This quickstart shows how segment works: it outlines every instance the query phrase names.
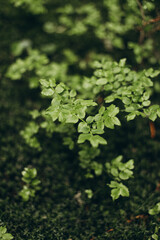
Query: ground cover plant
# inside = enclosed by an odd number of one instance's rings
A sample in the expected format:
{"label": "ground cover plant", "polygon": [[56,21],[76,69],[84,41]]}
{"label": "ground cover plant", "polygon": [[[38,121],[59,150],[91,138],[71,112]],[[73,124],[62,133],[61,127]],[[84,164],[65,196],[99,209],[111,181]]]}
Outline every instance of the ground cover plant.
{"label": "ground cover plant", "polygon": [[2,0],[0,11],[1,38],[0,43],[1,54],[0,59],[0,78],[1,84],[0,93],[1,121],[0,130],[1,134],[0,175],[0,238],[5,239],[58,239],[62,240],[95,239],[159,239],[160,188],[159,183],[160,172],[159,165],[159,151],[160,147],[159,128],[160,107],[159,102],[160,85],[159,80],[160,69],[159,40],[160,15],[159,1],[138,0],[62,1],[54,1]]}

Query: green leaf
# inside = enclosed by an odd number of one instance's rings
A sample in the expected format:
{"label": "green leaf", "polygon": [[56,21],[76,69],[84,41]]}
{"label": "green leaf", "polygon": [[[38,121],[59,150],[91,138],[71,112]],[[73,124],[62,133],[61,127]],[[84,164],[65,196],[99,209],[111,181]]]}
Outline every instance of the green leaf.
{"label": "green leaf", "polygon": [[157,112],[155,111],[151,113],[149,117],[150,120],[155,121],[157,117]]}
{"label": "green leaf", "polygon": [[86,122],[80,122],[78,126],[78,132],[87,133],[89,133],[90,128],[89,127]]}
{"label": "green leaf", "polygon": [[118,172],[117,168],[113,167],[111,169],[111,174],[115,177],[117,177],[119,173]]}
{"label": "green leaf", "polygon": [[54,78],[50,78],[49,81],[49,86],[52,88],[56,86],[56,82]]}
{"label": "green leaf", "polygon": [[119,177],[120,179],[125,180],[129,179],[130,177],[133,173],[131,170],[125,169],[124,171],[120,172]]}
{"label": "green leaf", "polygon": [[124,156],[120,155],[118,156],[112,160],[112,164],[117,166],[118,167],[120,165],[123,158],[123,157]]}
{"label": "green leaf", "polygon": [[94,147],[98,147],[99,144],[106,145],[107,143],[107,141],[103,138],[98,135],[93,135],[95,136],[92,135],[89,140],[92,146]]}
{"label": "green leaf", "polygon": [[86,113],[86,106],[82,107],[84,106],[80,106],[78,109],[76,106],[76,114],[78,118],[83,119],[85,117]]}
{"label": "green leaf", "polygon": [[155,207],[149,210],[149,214],[151,215],[155,215],[160,214],[160,202],[158,202],[155,206]]}
{"label": "green leaf", "polygon": [[92,100],[88,100],[78,99],[75,101],[75,104],[79,103],[83,106],[97,106],[97,103]]}
{"label": "green leaf", "polygon": [[97,80],[96,84],[99,85],[104,85],[109,81],[105,78],[101,78]]}
{"label": "green leaf", "polygon": [[86,189],[85,192],[87,195],[90,200],[93,196],[93,191],[90,189]]}
{"label": "green leaf", "polygon": [[40,83],[43,87],[48,88],[49,86],[49,82],[45,79],[40,79]]}
{"label": "green leaf", "polygon": [[114,68],[113,67],[113,72],[116,74],[120,72],[121,72],[121,68],[118,66]]}
{"label": "green leaf", "polygon": [[131,104],[131,99],[127,97],[123,97],[122,100],[123,103],[127,105]]}
{"label": "green leaf", "polygon": [[91,166],[97,176],[101,175],[102,174],[103,166],[102,164],[98,163],[95,161],[94,160],[91,164]]}
{"label": "green leaf", "polygon": [[149,93],[148,91],[144,93],[142,98],[144,99],[142,100],[146,100],[145,101],[149,99],[150,95],[150,91]]}
{"label": "green leaf", "polygon": [[105,107],[103,105],[99,110],[99,114],[102,115],[105,111]]}
{"label": "green leaf", "polygon": [[120,67],[124,67],[126,63],[126,58],[124,58],[120,60],[119,65]]}
{"label": "green leaf", "polygon": [[31,184],[32,186],[36,186],[40,184],[42,182],[40,180],[36,179],[34,179]]}
{"label": "green leaf", "polygon": [[58,84],[55,89],[56,93],[60,94],[61,93],[65,90],[64,89],[61,84]]}
{"label": "green leaf", "polygon": [[133,112],[127,115],[127,121],[129,121],[133,120],[136,116],[137,115]]}
{"label": "green leaf", "polygon": [[160,117],[160,109],[158,109],[157,112],[158,117]]}
{"label": "green leaf", "polygon": [[77,123],[79,119],[78,118],[76,115],[69,114],[67,115],[66,116],[66,123]]}
{"label": "green leaf", "polygon": [[144,78],[143,80],[143,84],[145,87],[149,87],[153,86],[153,82],[148,78]]}
{"label": "green leaf", "polygon": [[142,103],[143,107],[144,105],[145,107],[150,105],[151,103],[151,101],[147,100],[145,101],[143,101]]}
{"label": "green leaf", "polygon": [[90,140],[91,136],[91,134],[80,134],[77,142],[79,143],[83,143],[87,140]]}
{"label": "green leaf", "polygon": [[135,168],[134,167],[134,161],[135,160],[131,159],[126,163],[125,164],[126,168],[131,169]]}
{"label": "green leaf", "polygon": [[70,93],[70,97],[75,97],[77,94],[75,90],[71,90]]}
{"label": "green leaf", "polygon": [[115,95],[111,95],[105,98],[105,103],[109,103],[114,101],[115,99]]}
{"label": "green leaf", "polygon": [[2,226],[0,228],[0,232],[2,235],[6,233],[7,232],[7,228]]}
{"label": "green leaf", "polygon": [[49,113],[51,117],[53,122],[57,120],[59,116],[59,111],[57,110],[53,111],[49,111]]}
{"label": "green leaf", "polygon": [[13,236],[11,234],[7,233],[3,236],[2,240],[9,240],[13,239]]}
{"label": "green leaf", "polygon": [[103,132],[104,126],[104,125],[103,121],[99,120],[101,121],[97,121],[97,130],[99,130]]}
{"label": "green leaf", "polygon": [[54,90],[50,88],[46,89],[43,89],[41,93],[42,95],[47,96],[52,96],[54,94]]}
{"label": "green leaf", "polygon": [[115,125],[121,126],[121,123],[117,117],[112,117],[112,120]]}
{"label": "green leaf", "polygon": [[94,121],[94,117],[90,116],[88,118],[87,116],[86,122],[88,123],[92,123]]}
{"label": "green leaf", "polygon": [[120,186],[120,194],[124,197],[129,197],[129,191],[127,187],[121,183]]}
{"label": "green leaf", "polygon": [[109,117],[106,117],[104,122],[105,126],[109,128],[114,129],[114,122],[113,122],[111,117],[107,116]]}
{"label": "green leaf", "polygon": [[20,191],[19,195],[21,196],[24,201],[28,201],[29,199],[30,194],[30,190],[26,187],[24,185],[24,188]]}
{"label": "green leaf", "polygon": [[112,117],[116,116],[119,112],[119,108],[117,107],[113,104],[112,104],[107,108],[106,113],[111,117]]}
{"label": "green leaf", "polygon": [[154,240],[158,240],[158,236],[155,232],[153,235],[152,233],[152,237]]}
{"label": "green leaf", "polygon": [[119,198],[121,193],[121,190],[119,188],[115,188],[111,190],[111,196],[113,200],[113,201]]}

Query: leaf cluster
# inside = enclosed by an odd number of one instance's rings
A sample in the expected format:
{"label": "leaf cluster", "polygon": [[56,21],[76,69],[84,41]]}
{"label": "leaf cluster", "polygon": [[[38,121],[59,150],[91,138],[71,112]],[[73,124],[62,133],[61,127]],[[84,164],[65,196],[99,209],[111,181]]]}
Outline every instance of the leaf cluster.
{"label": "leaf cluster", "polygon": [[109,184],[108,185],[111,189],[112,187],[111,193],[112,199],[115,200],[119,198],[120,196],[124,196],[128,197],[129,195],[129,191],[127,187],[123,184],[120,181],[127,180],[132,177],[133,173],[134,163],[133,159],[131,159],[125,163],[122,163],[123,156],[121,155],[111,161],[111,163],[107,162],[105,165],[107,169],[107,172],[115,179]]}
{"label": "leaf cluster", "polygon": [[9,240],[13,239],[13,236],[9,233],[7,233],[7,228],[2,226],[0,226],[0,239],[3,240]]}
{"label": "leaf cluster", "polygon": [[30,197],[35,197],[35,195],[36,191],[40,190],[40,185],[39,187],[40,182],[41,181],[37,179],[37,170],[34,168],[30,169],[32,168],[25,168],[22,172],[22,180],[25,184],[19,194],[22,197],[23,201],[28,201]]}

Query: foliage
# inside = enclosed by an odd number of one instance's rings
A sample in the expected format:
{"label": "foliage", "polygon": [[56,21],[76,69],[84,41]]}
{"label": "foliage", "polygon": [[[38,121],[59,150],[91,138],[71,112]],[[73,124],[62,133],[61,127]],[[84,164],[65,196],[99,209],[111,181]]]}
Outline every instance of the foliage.
{"label": "foliage", "polygon": [[[4,222],[12,229],[18,239],[40,239],[44,238],[55,239],[146,239],[152,235],[153,240],[158,238],[158,230],[153,234],[155,223],[159,224],[156,216],[148,217],[147,211],[154,202],[159,202],[158,190],[154,188],[159,176],[157,159],[159,155],[159,123],[160,111],[158,94],[160,89],[158,76],[160,59],[159,50],[159,0],[126,0],[74,1],[12,0],[6,1],[2,0],[0,25],[2,34],[0,47],[1,51],[0,61],[2,65],[0,72],[0,80],[2,80],[1,93],[2,124],[0,128],[2,134],[1,143],[2,155],[0,163],[2,169],[0,187],[2,195],[0,199],[0,212]],[[38,178],[27,177],[20,195],[25,203],[16,197],[21,184],[18,172],[26,165],[37,166],[42,172],[42,189],[32,202],[26,202],[34,196],[39,187],[39,182],[36,186],[32,186],[32,182]],[[131,196],[128,200],[120,198],[117,204],[111,201],[106,183],[111,189],[111,196],[114,201],[121,196]],[[151,215],[159,214],[159,208],[158,204],[150,211]],[[149,137],[148,122],[157,135],[153,134]],[[30,223],[31,216],[34,223],[31,232]],[[22,137],[32,149],[24,144]],[[131,160],[122,162],[122,157]],[[9,22],[13,19],[11,29]],[[134,177],[132,172],[135,164]],[[71,225],[75,227],[68,231]],[[95,228],[94,219],[97,219]],[[20,136],[16,135],[20,131]]]}
{"label": "foliage", "polygon": [[160,203],[157,203],[153,208],[149,210],[149,214],[152,215],[156,215],[160,213]]}
{"label": "foliage", "polygon": [[39,180],[35,177],[37,177],[37,170],[35,168],[29,169],[30,168],[25,168],[22,172],[22,177],[23,175],[22,179],[25,184],[19,194],[22,198],[24,201],[28,201],[30,197],[35,197],[35,195],[36,191],[40,189],[39,183],[40,185],[40,180]]}
{"label": "foliage", "polygon": [[7,228],[2,226],[0,226],[0,239],[3,240],[9,240],[13,239],[13,236],[9,233],[7,233]]}
{"label": "foliage", "polygon": [[86,189],[85,192],[87,195],[90,200],[93,196],[93,193],[91,189]]}
{"label": "foliage", "polygon": [[114,181],[111,181],[111,183],[107,185],[111,188],[113,188],[111,191],[111,195],[113,200],[114,200],[118,199],[120,195],[128,197],[129,195],[129,191],[127,187],[121,183],[119,183],[123,180],[126,180],[132,177],[133,173],[132,169],[134,168],[134,162],[131,158],[128,162],[124,163],[121,162],[123,158],[124,157],[120,155],[111,161],[111,163],[107,162],[105,165],[109,174],[111,174],[114,179]]}
{"label": "foliage", "polygon": [[[32,121],[21,133],[30,146],[40,149],[40,145],[34,135],[38,132],[39,128],[46,128],[51,133],[58,130],[56,126],[66,125],[66,130],[63,137],[65,137],[64,142],[69,145],[70,150],[75,146],[75,135],[71,136],[70,127],[71,125],[79,134],[77,141],[78,145],[82,146],[79,154],[82,168],[86,168],[87,172],[86,177],[93,178],[92,169],[97,176],[101,175],[103,171],[103,164],[92,160],[93,159],[100,154],[100,150],[93,150],[96,148],[98,149],[99,145],[106,145],[107,143],[105,131],[105,128],[114,129],[116,125],[121,126],[121,122],[117,116],[120,112],[124,114],[123,118],[129,121],[133,120],[136,116],[140,116],[148,118],[153,121],[160,115],[160,109],[159,105],[151,105],[150,97],[151,95],[151,88],[153,85],[151,78],[155,77],[160,73],[157,69],[155,72],[152,68],[138,72],[133,71],[125,64],[126,60],[122,59],[118,62],[95,62],[95,68],[94,75],[91,79],[91,92],[83,94],[79,93],[74,89],[70,89],[64,82],[56,83],[55,78],[41,79],[40,82],[42,90],[41,93],[44,97],[51,98],[51,105],[45,110],[39,113],[36,112],[35,118],[41,116],[45,119],[40,125]],[[111,163],[111,174],[118,174],[116,180],[127,180],[132,174],[133,160],[131,160],[127,163],[125,165],[121,163],[121,156]],[[129,196],[128,189],[122,184],[117,183],[117,184],[112,191],[112,195],[113,199],[117,199],[120,195]],[[103,96],[102,104],[100,106],[95,100],[97,95]],[[116,197],[113,197],[113,192],[117,191]],[[90,151],[95,152],[95,154],[91,155]],[[109,187],[114,188],[112,183]],[[118,173],[118,168],[122,172]],[[91,146],[86,143],[87,140]],[[85,99],[87,95],[89,99]],[[52,124],[53,128],[49,128]],[[88,152],[88,158],[86,152]]]}
{"label": "foliage", "polygon": [[26,9],[27,9],[34,14],[41,14],[45,12],[46,10],[45,6],[44,8],[44,3],[47,1],[43,0],[35,0],[34,2],[30,0],[10,0],[11,2],[12,3],[13,3],[15,7],[21,7],[21,6]]}
{"label": "foliage", "polygon": [[159,236],[158,231],[159,233],[159,227],[156,226],[155,229],[154,234],[152,234],[152,236],[147,240],[155,239],[153,240],[158,240]]}

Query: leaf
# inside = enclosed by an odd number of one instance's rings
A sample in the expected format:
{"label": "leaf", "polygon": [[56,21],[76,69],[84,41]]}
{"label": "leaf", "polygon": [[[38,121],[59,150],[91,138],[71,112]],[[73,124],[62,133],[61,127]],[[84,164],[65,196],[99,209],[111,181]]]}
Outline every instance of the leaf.
{"label": "leaf", "polygon": [[121,126],[121,123],[117,117],[112,117],[112,120],[115,125]]}
{"label": "leaf", "polygon": [[127,97],[123,97],[122,100],[123,103],[127,105],[131,104],[131,99]]}
{"label": "leaf", "polygon": [[87,195],[90,200],[93,196],[93,191],[90,189],[86,189],[85,192]]}
{"label": "leaf", "polygon": [[88,118],[87,116],[86,122],[88,123],[92,123],[94,121],[94,117],[90,116]]}
{"label": "leaf", "polygon": [[111,188],[115,188],[119,187],[119,183],[115,181],[111,181],[110,184],[107,185]]}
{"label": "leaf", "polygon": [[13,239],[13,236],[11,234],[7,233],[3,236],[3,239],[1,240],[9,240]]}
{"label": "leaf", "polygon": [[119,65],[120,67],[124,67],[126,63],[126,58],[124,58],[119,61]]}
{"label": "leaf", "polygon": [[7,232],[7,228],[6,227],[2,227],[1,225],[0,229],[0,233],[3,234],[5,234]]}
{"label": "leaf", "polygon": [[99,85],[103,85],[107,84],[108,80],[105,78],[101,78],[97,80],[96,84]]}
{"label": "leaf", "polygon": [[49,84],[51,88],[55,87],[56,85],[55,79],[54,78],[50,78],[49,80]]}
{"label": "leaf", "polygon": [[149,210],[149,214],[151,215],[155,215],[160,213],[160,202],[158,202],[155,206],[155,207]]}
{"label": "leaf", "polygon": [[79,143],[83,143],[87,140],[90,140],[91,136],[91,134],[80,134],[77,142]]}
{"label": "leaf", "polygon": [[118,171],[117,168],[113,167],[111,169],[111,174],[115,177],[119,176],[118,175]]}
{"label": "leaf", "polygon": [[61,93],[65,90],[64,89],[61,84],[58,84],[55,89],[56,93],[60,94]]}
{"label": "leaf", "polygon": [[125,180],[129,179],[130,177],[133,173],[131,170],[125,169],[124,171],[120,172],[119,177],[120,179]]}
{"label": "leaf", "polygon": [[113,104],[111,104],[107,109],[106,114],[107,112],[109,116],[112,117],[116,116],[119,112],[119,108],[117,107]]}
{"label": "leaf", "polygon": [[148,91],[144,93],[142,98],[144,99],[142,100],[146,100],[145,101],[149,99],[150,95],[150,91],[149,93]]}
{"label": "leaf", "polygon": [[106,117],[104,122],[105,126],[109,128],[114,129],[114,124],[111,117]]}
{"label": "leaf", "polygon": [[81,103],[82,106],[97,106],[97,103],[92,100],[88,100],[78,99],[75,101],[75,105],[77,103]]}
{"label": "leaf", "polygon": [[127,121],[129,121],[133,120],[136,116],[137,115],[133,112],[127,115]]}
{"label": "leaf", "polygon": [[53,122],[56,121],[59,116],[59,111],[57,110],[51,112],[50,110],[49,113],[51,117]]}
{"label": "leaf", "polygon": [[30,194],[30,190],[26,187],[24,186],[22,190],[21,190],[19,194],[22,198],[24,201],[28,201],[29,199]]}
{"label": "leaf", "polygon": [[66,123],[77,123],[79,119],[78,118],[76,115],[69,114],[67,115],[66,116]]}
{"label": "leaf", "polygon": [[101,175],[102,174],[103,166],[103,165],[95,161],[94,160],[91,164],[91,166],[97,176]]}
{"label": "leaf", "polygon": [[143,107],[144,105],[145,107],[150,105],[151,103],[151,101],[147,100],[145,101],[143,101],[142,103]]}
{"label": "leaf", "polygon": [[121,72],[121,68],[118,66],[114,68],[113,67],[113,72],[116,74],[120,72]]}
{"label": "leaf", "polygon": [[40,79],[40,83],[43,87],[48,88],[49,86],[49,82],[45,79]]}
{"label": "leaf", "polygon": [[86,113],[86,106],[82,107],[84,106],[80,106],[78,109],[76,106],[76,116],[77,114],[78,118],[83,119],[85,117]]}
{"label": "leaf", "polygon": [[54,94],[54,90],[53,90],[50,88],[46,89],[46,88],[42,90],[41,94],[45,96],[52,96]]}
{"label": "leaf", "polygon": [[115,166],[119,166],[119,165],[121,162],[123,158],[123,157],[124,156],[120,155],[118,156],[112,160],[112,164],[117,165]]}
{"label": "leaf", "polygon": [[99,114],[102,115],[104,113],[105,109],[105,107],[103,105],[99,110]]}
{"label": "leaf", "polygon": [[152,233],[152,237],[154,240],[158,240],[158,236],[155,232],[153,235]]}
{"label": "leaf", "polygon": [[89,133],[90,128],[89,127],[86,122],[80,122],[78,126],[78,132],[87,133]]}
{"label": "leaf", "polygon": [[155,121],[157,117],[157,112],[155,111],[151,113],[149,117],[150,120]]}
{"label": "leaf", "polygon": [[126,168],[131,169],[135,168],[134,167],[134,161],[135,160],[131,159],[126,163],[125,164]]}
{"label": "leaf", "polygon": [[119,188],[115,188],[111,190],[111,196],[113,200],[113,201],[119,198],[120,196],[121,190]]}
{"label": "leaf", "polygon": [[40,184],[42,182],[40,180],[36,179],[34,179],[31,184],[32,186],[36,186]]}
{"label": "leaf", "polygon": [[94,147],[98,147],[99,144],[106,145],[107,143],[107,141],[103,138],[98,135],[93,135],[89,138],[91,139],[89,140],[92,146]]}
{"label": "leaf", "polygon": [[104,123],[101,119],[100,121],[97,121],[97,130],[98,130],[103,132],[104,128]]}
{"label": "leaf", "polygon": [[120,194],[125,197],[129,197],[129,191],[127,187],[121,183],[120,186]]}
{"label": "leaf", "polygon": [[143,84],[145,87],[149,87],[153,86],[153,82],[148,78],[144,78],[143,80]]}
{"label": "leaf", "polygon": [[105,98],[105,103],[109,103],[114,101],[115,99],[115,95],[111,95]]}
{"label": "leaf", "polygon": [[70,93],[70,97],[75,97],[77,94],[75,90],[71,90]]}

